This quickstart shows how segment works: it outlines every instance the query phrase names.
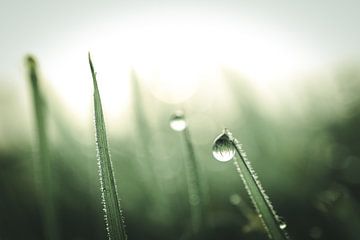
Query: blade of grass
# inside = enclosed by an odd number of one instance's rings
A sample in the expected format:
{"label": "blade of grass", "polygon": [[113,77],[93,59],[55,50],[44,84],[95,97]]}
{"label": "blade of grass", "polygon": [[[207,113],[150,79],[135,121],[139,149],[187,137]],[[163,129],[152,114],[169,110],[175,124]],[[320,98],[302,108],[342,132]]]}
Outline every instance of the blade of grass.
{"label": "blade of grass", "polygon": [[[247,156],[237,139],[233,137],[231,133],[225,128],[224,133],[215,139],[213,151],[216,158],[221,161],[228,161],[234,158],[234,164],[242,180],[254,206],[267,232],[270,239],[281,240],[288,240],[289,236],[285,230],[286,226],[285,222],[278,216],[273,207],[268,196],[262,186],[255,171],[252,167],[250,162],[247,158]],[[235,152],[239,155],[239,159],[235,157]]]}
{"label": "blade of grass", "polygon": [[189,129],[186,122],[184,113],[182,111],[178,111],[173,114],[170,120],[170,125],[173,130],[182,132],[185,141],[187,153],[188,155],[185,159],[185,164],[186,174],[188,189],[189,201],[191,210],[192,230],[194,234],[199,232],[204,224],[205,215],[204,206],[205,203],[204,198],[204,192],[202,180],[200,174],[198,163],[192,141]]}
{"label": "blade of grass", "polygon": [[34,165],[36,183],[41,195],[40,198],[42,209],[43,220],[45,239],[55,240],[60,239],[56,219],[54,206],[53,185],[51,170],[51,160],[46,130],[47,126],[45,106],[45,102],[39,86],[39,80],[37,72],[37,65],[35,60],[32,56],[28,56],[26,60],[31,88],[35,115],[38,151],[39,151],[39,160]]}
{"label": "blade of grass", "polygon": [[155,142],[154,133],[149,121],[146,109],[146,100],[148,100],[146,94],[143,90],[140,79],[137,73],[133,68],[130,73],[133,102],[133,111],[135,123],[136,143],[142,151],[136,151],[136,159],[138,160],[138,164],[137,168],[140,172],[139,177],[145,189],[144,194],[148,195],[148,208],[154,209],[151,211],[147,211],[150,215],[153,210],[156,211],[158,216],[155,220],[159,221],[166,221],[172,213],[169,209],[169,200],[166,196],[164,185],[164,181],[161,180],[164,176],[163,172],[159,170],[159,156],[154,154],[153,147],[156,143]]}
{"label": "blade of grass", "polygon": [[184,128],[184,137],[186,145],[188,152],[188,158],[186,158],[186,166],[188,179],[189,195],[189,199],[192,210],[191,211],[192,213],[193,231],[195,233],[199,232],[202,227],[204,223],[204,198],[202,188],[201,179],[199,171],[198,163],[196,158],[194,149],[190,134],[189,128]]}
{"label": "blade of grass", "polygon": [[94,99],[95,128],[96,136],[97,156],[101,189],[102,202],[105,214],[106,229],[108,234],[108,238],[112,240],[126,240],[127,238],[122,210],[120,204],[120,200],[118,196],[112,161],[110,157],[105,124],[102,107],[99,91],[96,78],[96,74],[92,63],[90,54],[89,52],[88,58],[93,81],[94,93],[93,95]]}
{"label": "blade of grass", "polygon": [[140,169],[141,173],[144,183],[152,186],[152,191],[150,191],[150,196],[152,201],[156,202],[160,196],[154,191],[154,187],[159,191],[159,181],[153,165],[153,160],[150,148],[149,147],[149,139],[152,139],[150,130],[143,101],[143,98],[138,77],[135,70],[131,69],[131,79],[133,95],[134,116],[136,123],[136,128],[138,131],[138,140],[137,144],[139,144],[141,149],[143,149],[143,153],[137,153],[141,156],[139,156],[141,164]]}
{"label": "blade of grass", "polygon": [[243,225],[242,230],[242,232],[247,233],[254,231],[260,231],[265,232],[265,230],[261,221],[258,215],[253,210],[250,205],[246,202],[237,194],[234,194],[230,196],[230,201],[232,205],[234,205],[245,218],[247,220],[247,224]]}

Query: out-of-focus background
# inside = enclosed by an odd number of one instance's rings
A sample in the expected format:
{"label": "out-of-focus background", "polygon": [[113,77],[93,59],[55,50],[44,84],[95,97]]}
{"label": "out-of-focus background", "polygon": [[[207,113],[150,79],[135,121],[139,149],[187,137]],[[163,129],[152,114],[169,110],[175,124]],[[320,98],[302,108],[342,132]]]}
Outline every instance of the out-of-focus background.
{"label": "out-of-focus background", "polygon": [[40,84],[46,103],[47,133],[49,137],[57,219],[62,239],[105,239],[105,235],[97,171],[93,121],[91,76],[87,60],[88,50],[92,53],[102,98],[112,156],[124,211],[129,239],[188,239],[190,215],[184,165],[187,154],[182,133],[174,132],[169,126],[170,115],[177,109],[184,110],[207,191],[208,201],[206,208],[207,227],[195,239],[266,239],[263,228],[259,224],[243,185],[232,164],[213,160],[211,149],[214,138],[226,127],[241,141],[277,211],[287,221],[287,230],[294,239],[359,239],[360,235],[360,151],[360,107],[360,37],[358,1],[192,1],[88,1],[0,0],[0,239],[44,239],[40,204],[37,197],[42,190],[36,188],[34,165],[37,161],[38,151],[34,109],[25,61],[26,54],[34,54],[39,66]]}

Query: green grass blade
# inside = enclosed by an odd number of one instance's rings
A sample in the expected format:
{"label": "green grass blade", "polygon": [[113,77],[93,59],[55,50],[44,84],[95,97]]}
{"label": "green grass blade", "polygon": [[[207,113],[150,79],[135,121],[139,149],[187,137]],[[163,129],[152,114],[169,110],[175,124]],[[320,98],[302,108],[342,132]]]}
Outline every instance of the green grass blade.
{"label": "green grass blade", "polygon": [[[150,185],[155,186],[156,190],[160,189],[159,186],[159,181],[154,167],[152,155],[149,146],[149,139],[152,139],[151,134],[148,122],[144,105],[143,98],[141,91],[140,84],[138,77],[136,74],[135,70],[131,70],[131,79],[133,94],[134,115],[136,124],[136,129],[140,129],[138,132],[138,140],[137,144],[139,144],[141,149],[143,149],[143,153],[139,157],[142,163],[140,169],[142,177],[144,182]],[[159,197],[159,194],[154,194],[152,190],[151,193],[152,201],[157,201]]]}
{"label": "green grass blade", "polygon": [[[270,239],[279,240],[288,240],[289,238],[287,232],[285,231],[286,225],[276,213],[267,195],[260,182],[256,173],[252,167],[250,162],[247,158],[247,156],[237,139],[233,137],[231,133],[226,128],[224,133],[215,140],[214,147],[214,151],[219,152],[213,156],[220,156],[220,161],[224,160],[228,161],[234,157],[234,162],[237,170],[242,180],[254,206],[267,232]],[[235,152],[239,155],[239,159],[234,156]]]}
{"label": "green grass blade", "polygon": [[41,195],[40,198],[42,209],[44,232],[46,239],[55,240],[59,239],[58,227],[57,226],[55,214],[54,203],[51,168],[51,160],[46,129],[47,128],[45,102],[39,86],[39,78],[38,78],[36,61],[32,56],[28,56],[26,60],[31,88],[34,108],[37,135],[39,155],[39,160],[34,165],[36,183]]}
{"label": "green grass blade", "polygon": [[200,174],[197,160],[196,158],[194,149],[190,134],[189,128],[184,128],[184,136],[187,149],[188,153],[188,158],[186,158],[186,168],[189,193],[189,201],[191,206],[193,230],[194,233],[200,231],[204,223],[204,194],[202,190],[202,187]]}
{"label": "green grass blade", "polygon": [[112,240],[126,240],[127,236],[125,230],[124,220],[117,191],[113,168],[108,145],[105,124],[99,91],[97,84],[96,76],[89,52],[88,57],[93,81],[94,91],[94,102],[95,122],[96,136],[97,154],[101,187],[102,201],[105,214],[105,220],[108,238]]}
{"label": "green grass blade", "polygon": [[192,233],[198,233],[204,225],[205,212],[204,205],[205,205],[204,188],[197,159],[195,153],[189,129],[186,122],[184,113],[181,111],[177,111],[171,117],[170,122],[170,126],[174,131],[178,131],[183,133],[184,138],[188,155],[185,159],[185,169],[187,182],[189,202],[190,204],[191,213]]}

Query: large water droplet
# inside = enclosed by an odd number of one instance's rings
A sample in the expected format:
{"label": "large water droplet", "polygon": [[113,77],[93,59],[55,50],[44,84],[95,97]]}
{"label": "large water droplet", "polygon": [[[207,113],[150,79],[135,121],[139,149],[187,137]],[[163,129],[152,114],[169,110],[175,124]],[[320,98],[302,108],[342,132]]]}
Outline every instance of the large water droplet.
{"label": "large water droplet", "polygon": [[212,151],[214,158],[218,160],[218,161],[225,162],[230,161],[235,155],[235,148],[228,135],[224,132],[216,138],[214,142]]}
{"label": "large water droplet", "polygon": [[173,130],[178,131],[184,131],[187,126],[187,124],[184,117],[184,113],[181,111],[176,111],[175,113],[171,115],[170,120],[170,126]]}

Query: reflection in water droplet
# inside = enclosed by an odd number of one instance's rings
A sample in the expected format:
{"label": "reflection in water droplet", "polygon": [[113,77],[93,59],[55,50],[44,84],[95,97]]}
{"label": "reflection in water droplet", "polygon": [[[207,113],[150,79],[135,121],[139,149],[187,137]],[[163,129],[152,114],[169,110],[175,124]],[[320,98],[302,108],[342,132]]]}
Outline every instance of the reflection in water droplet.
{"label": "reflection in water droplet", "polygon": [[215,159],[219,160],[217,161],[225,162],[230,161],[235,155],[235,148],[228,135],[225,132],[223,133],[215,139],[213,146],[212,152]]}
{"label": "reflection in water droplet", "polygon": [[170,118],[170,127],[175,131],[184,131],[187,126],[187,124],[184,117],[184,113],[181,111],[176,111]]}

